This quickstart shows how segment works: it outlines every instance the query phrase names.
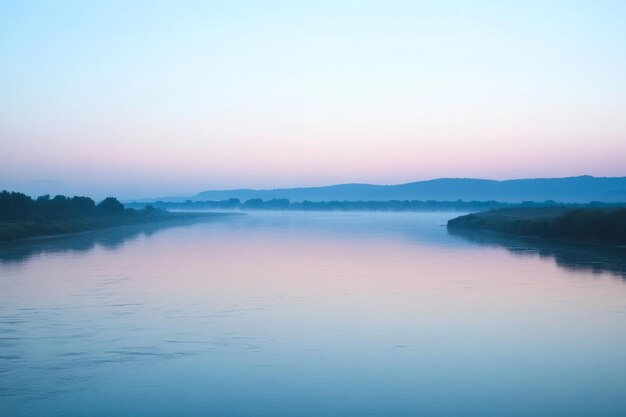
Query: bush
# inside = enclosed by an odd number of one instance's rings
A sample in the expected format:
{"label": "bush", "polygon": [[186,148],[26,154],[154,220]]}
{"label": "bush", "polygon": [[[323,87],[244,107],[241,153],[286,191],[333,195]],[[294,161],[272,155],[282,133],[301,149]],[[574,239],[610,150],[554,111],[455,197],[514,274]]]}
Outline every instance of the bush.
{"label": "bush", "polygon": [[124,215],[124,208],[123,204],[119,202],[116,198],[112,197],[107,197],[101,202],[97,205],[98,210],[104,214],[109,215]]}

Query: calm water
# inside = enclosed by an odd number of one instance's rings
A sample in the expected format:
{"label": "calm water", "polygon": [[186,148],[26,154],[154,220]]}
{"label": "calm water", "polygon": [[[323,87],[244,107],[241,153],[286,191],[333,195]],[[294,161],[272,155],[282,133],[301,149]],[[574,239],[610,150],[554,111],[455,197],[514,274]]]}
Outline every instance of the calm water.
{"label": "calm water", "polygon": [[443,224],[455,214],[257,213],[201,223],[116,229],[0,247],[0,416],[87,416],[269,416],[625,416],[626,410],[626,257],[625,252],[502,238],[483,234],[449,234]]}

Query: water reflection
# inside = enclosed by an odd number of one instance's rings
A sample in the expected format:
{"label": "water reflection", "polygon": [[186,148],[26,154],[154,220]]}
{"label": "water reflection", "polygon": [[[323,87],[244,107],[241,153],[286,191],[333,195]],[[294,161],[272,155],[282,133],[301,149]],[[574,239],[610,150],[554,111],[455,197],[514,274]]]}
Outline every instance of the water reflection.
{"label": "water reflection", "polygon": [[147,417],[156,415],[292,417],[343,416],[347,417],[480,416],[626,416],[623,387],[626,383],[626,284],[603,274],[592,280],[587,269],[576,275],[536,256],[518,256],[495,245],[487,246],[450,235],[443,226],[452,214],[316,213],[256,213],[213,222],[105,230],[90,234],[4,246],[0,268],[0,414],[15,417]]}
{"label": "water reflection", "polygon": [[219,216],[219,218],[205,218],[185,219],[162,222],[101,229],[82,233],[52,237],[28,239],[12,242],[0,242],[0,264],[19,264],[39,255],[69,252],[73,253],[88,252],[100,247],[106,250],[115,250],[120,248],[126,243],[137,239],[150,237],[166,229],[188,227],[199,222],[227,221],[239,217]]}
{"label": "water reflection", "polygon": [[418,216],[401,213],[388,214],[382,213],[323,213],[324,222],[313,213],[296,213],[284,214],[257,212],[249,216],[240,216],[183,220],[98,230],[80,234],[22,241],[0,244],[0,264],[18,265],[36,256],[48,254],[89,252],[99,247],[111,251],[122,248],[126,243],[149,237],[168,229],[188,227],[199,222],[219,222],[214,230],[224,233],[238,233],[253,230],[281,230],[312,238],[326,238],[330,236],[341,239],[360,240],[391,240],[410,241],[417,245],[442,246],[462,246],[465,241],[488,247],[501,247],[518,256],[536,256],[553,259],[558,266],[571,271],[591,272],[597,274],[607,272],[626,279],[626,248],[588,245],[576,243],[509,236],[486,231],[449,229],[447,234],[460,239],[451,240],[441,231],[450,217],[455,217],[459,213],[423,213]]}
{"label": "water reflection", "polygon": [[479,245],[491,247],[502,247],[517,256],[536,256],[551,259],[560,267],[570,271],[585,272],[590,272],[594,274],[610,273],[626,280],[626,248],[598,245],[583,244],[572,242],[511,236],[487,231],[459,229],[448,229],[449,234]]}

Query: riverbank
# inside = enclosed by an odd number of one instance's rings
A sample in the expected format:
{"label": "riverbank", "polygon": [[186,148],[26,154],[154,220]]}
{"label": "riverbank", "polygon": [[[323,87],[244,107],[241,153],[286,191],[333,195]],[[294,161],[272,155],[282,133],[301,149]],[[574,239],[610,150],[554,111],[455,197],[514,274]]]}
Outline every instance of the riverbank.
{"label": "riverbank", "polygon": [[485,230],[512,235],[552,239],[559,239],[611,245],[626,245],[626,208],[579,208],[555,207],[539,207],[535,208],[509,208],[492,210],[484,212],[465,215],[450,220],[447,225],[449,229],[464,229]]}
{"label": "riverbank", "polygon": [[571,208],[597,208],[602,209],[623,207],[625,203],[572,203],[564,204],[553,201],[512,203],[495,201],[464,201],[460,200],[448,201],[437,201],[433,200],[423,201],[417,200],[359,201],[354,200],[344,201],[291,201],[287,199],[273,199],[269,200],[253,199],[242,201],[236,198],[219,201],[193,201],[189,200],[176,202],[172,201],[133,202],[125,203],[125,207],[140,210],[147,206],[167,210],[236,210],[251,211],[255,210],[268,211],[372,211],[415,212],[445,211],[476,212],[502,208],[536,208],[540,207]]}
{"label": "riverbank", "polygon": [[0,223],[0,242],[4,242],[24,239],[50,237],[51,236],[72,234],[107,228],[154,223],[191,220],[199,220],[223,216],[238,215],[238,213],[174,213],[163,211],[159,211],[151,214],[130,216],[109,216],[83,217],[74,219],[54,220],[46,219],[17,222]]}

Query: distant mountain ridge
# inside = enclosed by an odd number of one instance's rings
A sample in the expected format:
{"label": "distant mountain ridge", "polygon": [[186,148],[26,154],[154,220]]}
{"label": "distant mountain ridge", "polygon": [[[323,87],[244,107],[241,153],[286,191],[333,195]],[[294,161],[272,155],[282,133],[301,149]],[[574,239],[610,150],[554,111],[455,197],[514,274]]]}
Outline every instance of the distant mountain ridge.
{"label": "distant mountain ridge", "polygon": [[252,189],[218,190],[204,191],[188,199],[196,201],[209,200],[222,200],[233,198],[244,200],[259,198],[264,200],[286,198],[292,201],[360,201],[411,200],[446,200],[485,201],[492,200],[506,202],[541,201],[551,200],[567,203],[584,203],[593,201],[610,202],[626,202],[626,177],[596,177],[584,175],[575,177],[497,180],[462,178],[444,178],[394,185],[350,184],[343,184],[327,186],[271,189],[257,190]]}

